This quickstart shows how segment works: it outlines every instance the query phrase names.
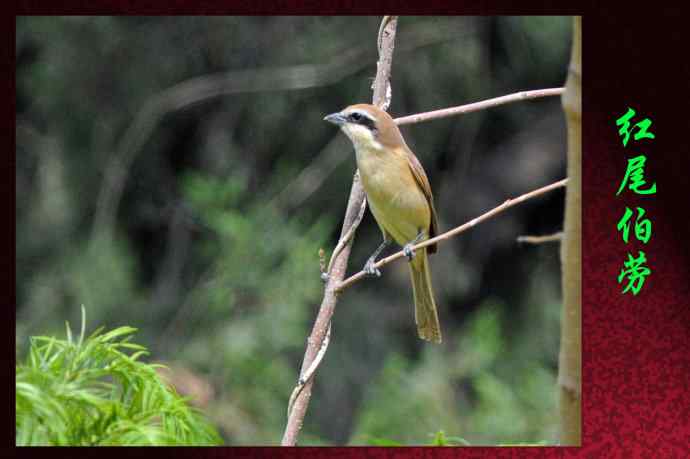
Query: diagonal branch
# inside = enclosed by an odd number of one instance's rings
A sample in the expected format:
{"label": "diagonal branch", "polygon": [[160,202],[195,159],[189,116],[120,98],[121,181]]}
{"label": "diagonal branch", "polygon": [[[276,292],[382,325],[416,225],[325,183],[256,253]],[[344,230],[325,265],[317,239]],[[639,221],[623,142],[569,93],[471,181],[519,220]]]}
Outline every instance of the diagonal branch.
{"label": "diagonal branch", "polygon": [[[513,206],[558,188],[565,186],[568,181],[567,178],[508,200],[496,207],[476,218],[466,223],[433,238],[424,241],[413,246],[412,249],[414,251],[451,238],[473,227],[477,224],[488,219],[501,212]],[[339,293],[356,282],[367,276],[363,270],[347,278],[347,279],[338,285],[336,292]],[[403,250],[400,251],[381,260],[374,264],[374,268],[380,268],[391,262],[404,256]]]}
{"label": "diagonal branch", "polygon": [[[290,406],[286,428],[281,442],[282,446],[295,446],[310,399],[314,373],[318,364],[312,365],[317,358],[322,359],[326,349],[326,339],[330,334],[331,319],[337,302],[336,288],[344,277],[354,237],[354,232],[361,219],[362,210],[365,205],[365,195],[357,172],[354,177],[340,238],[348,242],[338,244],[339,250],[333,252],[322,302],[308,341],[298,383],[290,399]],[[378,33],[379,53],[379,60],[377,64],[377,72],[373,87],[374,91],[373,103],[382,107],[386,105],[390,74],[390,67],[394,46],[397,24],[397,16],[384,16]]]}

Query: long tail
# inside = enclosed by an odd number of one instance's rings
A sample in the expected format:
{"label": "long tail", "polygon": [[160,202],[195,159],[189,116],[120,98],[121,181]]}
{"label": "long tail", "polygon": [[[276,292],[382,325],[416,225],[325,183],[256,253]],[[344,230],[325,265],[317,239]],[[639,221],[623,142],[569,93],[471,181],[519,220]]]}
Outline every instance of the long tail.
{"label": "long tail", "polygon": [[417,252],[411,263],[409,264],[415,304],[415,320],[417,325],[419,337],[425,340],[440,343],[442,339],[437,310],[433,295],[431,284],[431,279],[426,249]]}

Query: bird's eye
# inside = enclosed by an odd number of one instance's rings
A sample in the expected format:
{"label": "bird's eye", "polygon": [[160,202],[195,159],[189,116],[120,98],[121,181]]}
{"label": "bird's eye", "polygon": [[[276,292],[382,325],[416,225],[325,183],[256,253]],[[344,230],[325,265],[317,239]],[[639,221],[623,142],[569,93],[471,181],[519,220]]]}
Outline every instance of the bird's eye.
{"label": "bird's eye", "polygon": [[362,119],[362,115],[361,114],[357,112],[353,112],[350,116],[350,118],[354,121],[359,121]]}

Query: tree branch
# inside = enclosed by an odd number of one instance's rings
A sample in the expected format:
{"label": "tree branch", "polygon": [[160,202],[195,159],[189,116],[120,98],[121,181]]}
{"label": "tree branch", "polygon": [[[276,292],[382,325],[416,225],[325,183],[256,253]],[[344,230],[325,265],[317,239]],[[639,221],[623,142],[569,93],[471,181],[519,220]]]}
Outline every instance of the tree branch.
{"label": "tree branch", "polygon": [[[412,249],[414,251],[451,238],[473,227],[477,224],[492,217],[497,214],[515,205],[526,201],[530,199],[558,188],[565,186],[568,181],[567,178],[506,201],[502,204],[474,219],[466,223],[433,238],[424,241],[413,246]],[[338,285],[336,292],[339,293],[356,282],[367,276],[363,270],[347,278],[347,279]],[[374,264],[374,268],[380,268],[393,261],[404,256],[402,250],[381,260]]]}
{"label": "tree branch", "polygon": [[562,95],[566,88],[551,88],[529,91],[523,91],[473,103],[454,107],[447,108],[396,118],[395,121],[398,125],[411,124],[465,114],[509,103],[551,96]]}
{"label": "tree branch", "polygon": [[558,232],[550,235],[544,235],[538,236],[530,235],[518,236],[516,240],[519,243],[537,244],[541,244],[551,242],[559,242],[562,240],[563,234],[562,232]]}
{"label": "tree branch", "polygon": [[[298,384],[290,398],[290,408],[286,428],[281,442],[282,446],[295,446],[311,396],[314,374],[319,363],[312,365],[319,355],[319,362],[325,353],[327,344],[326,337],[330,335],[331,318],[337,302],[336,287],[345,276],[349,256],[354,238],[354,232],[361,219],[360,215],[365,204],[365,195],[357,172],[354,177],[340,239],[348,242],[337,245],[342,248],[334,252],[332,256],[322,302],[309,338],[301,369]],[[386,93],[389,86],[390,70],[397,25],[397,16],[384,16],[378,35],[379,53],[379,60],[377,64],[377,72],[373,87],[374,91],[373,104],[382,107],[386,105]]]}

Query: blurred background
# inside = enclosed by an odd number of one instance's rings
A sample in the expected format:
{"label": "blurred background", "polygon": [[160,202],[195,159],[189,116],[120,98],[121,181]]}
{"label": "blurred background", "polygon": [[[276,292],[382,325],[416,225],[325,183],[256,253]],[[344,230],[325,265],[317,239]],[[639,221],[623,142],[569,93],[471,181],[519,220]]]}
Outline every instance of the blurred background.
{"label": "blurred background", "polygon": [[[322,294],[318,249],[330,254],[337,241],[355,167],[351,143],[322,117],[356,102],[370,102],[380,17],[18,17],[16,24],[16,354],[23,359],[31,334],[64,335],[65,320],[78,328],[81,304],[86,307],[87,329],[128,325],[140,329],[135,340],[151,349],[150,360],[170,365],[166,376],[212,419],[229,445],[279,444],[285,424],[287,404]],[[445,342],[437,347],[417,339],[408,269],[402,261],[386,266],[380,279],[365,279],[346,291],[337,305],[329,351],[318,373],[300,444],[428,444],[439,429],[475,444],[557,441],[556,383],[561,293],[558,244],[526,245],[515,242],[519,235],[551,234],[562,229],[563,190],[524,203],[441,245],[430,264]],[[398,116],[463,104],[520,91],[564,85],[572,36],[569,17],[536,17],[400,17],[393,60],[391,114]],[[442,232],[465,222],[510,198],[565,177],[565,122],[559,96],[511,104],[463,116],[401,127],[405,138],[426,169],[433,188]],[[348,272],[358,271],[380,242],[380,231],[368,212],[357,233]]]}

